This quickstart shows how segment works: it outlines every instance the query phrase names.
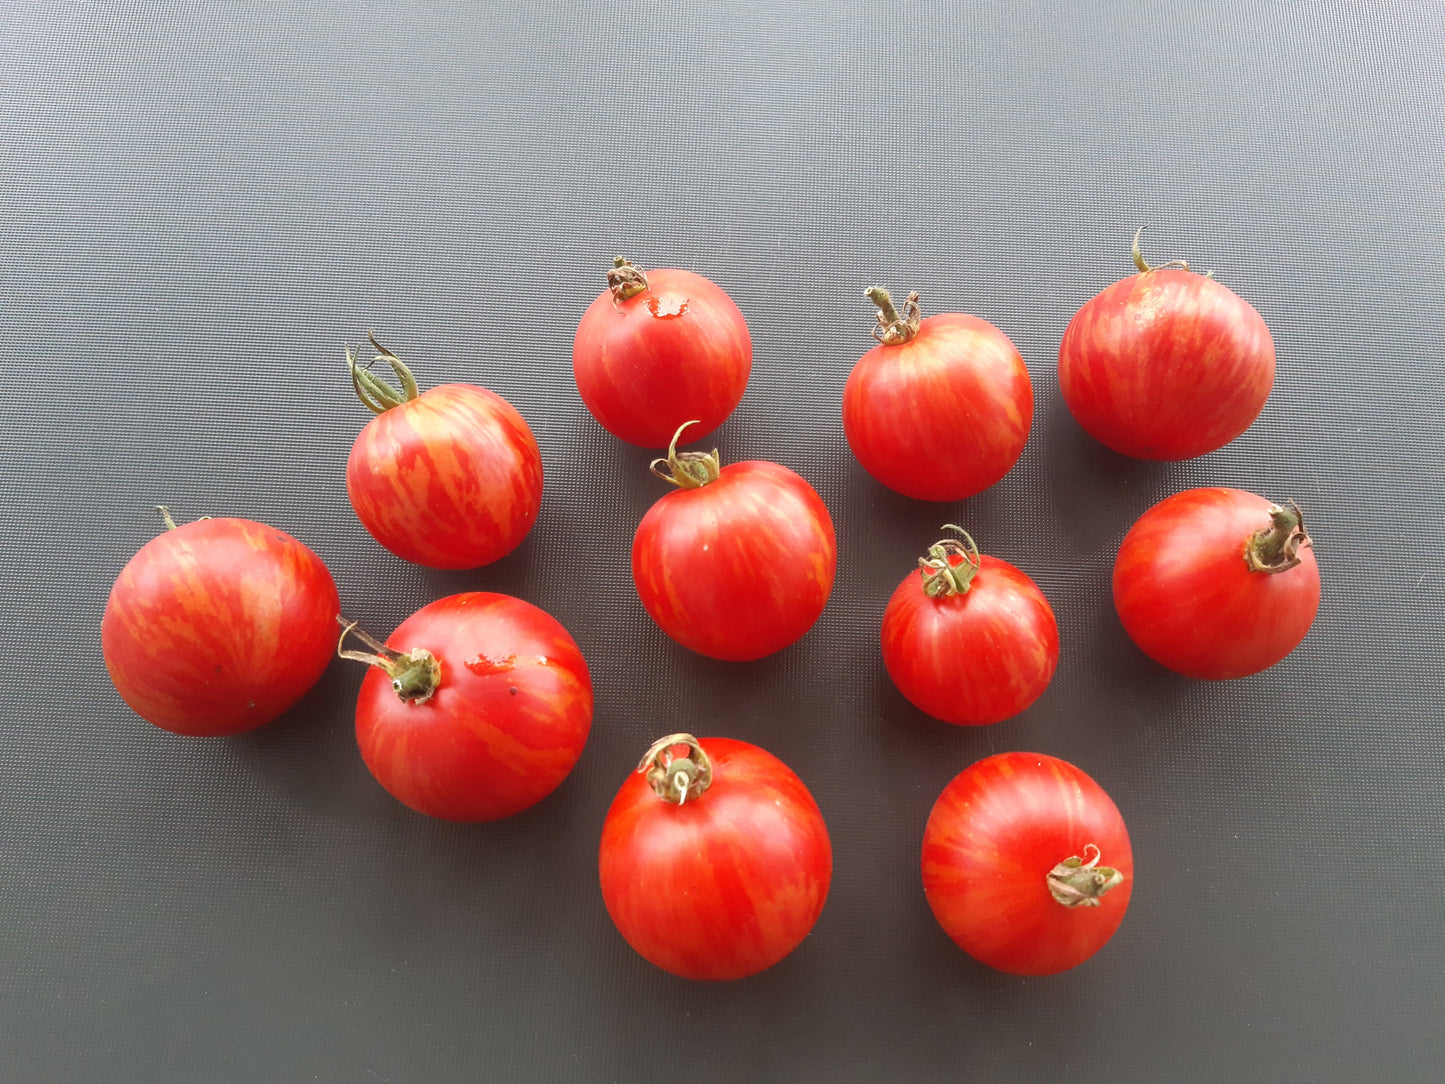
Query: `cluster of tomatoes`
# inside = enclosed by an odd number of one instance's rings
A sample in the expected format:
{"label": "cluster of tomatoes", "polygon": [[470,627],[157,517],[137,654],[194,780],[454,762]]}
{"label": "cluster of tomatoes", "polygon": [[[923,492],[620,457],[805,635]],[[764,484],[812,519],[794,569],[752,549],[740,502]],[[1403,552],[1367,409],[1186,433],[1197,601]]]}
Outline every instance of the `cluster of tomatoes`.
{"label": "cluster of tomatoes", "polygon": [[[469,592],[430,602],[381,642],[343,620],[332,576],[309,548],[274,527],[227,517],[176,525],[166,513],[167,530],[140,550],[117,577],[102,621],[102,654],[119,695],[144,719],[176,733],[219,737],[271,721],[313,685],[334,654],[369,664],[355,711],[358,746],[371,773],[399,801],[430,816],[469,822],[507,817],[549,795],[576,764],[592,726],[593,690],[584,655],[561,624],[533,604],[497,593]],[[587,409],[620,440],[668,451],[651,469],[677,488],[654,503],[635,531],[631,563],[641,604],[664,632],[689,649],[720,660],[755,660],[796,642],[821,616],[834,582],[837,540],[825,503],[801,476],[774,462],[721,463],[717,453],[678,452],[681,435],[704,436],[727,418],[745,393],[752,348],[744,316],[718,286],[685,270],[644,271],[619,257],[576,331],[573,372]],[[684,977],[724,979],[755,973],[787,955],[813,928],[830,886],[829,834],[809,790],[783,762],[748,742],[670,733],[655,743],[613,801],[602,830],[598,867],[605,906],[624,938],[652,963]],[[1114,934],[1132,893],[1133,862],[1125,823],[1106,792],[1076,766],[1042,754],[1004,753],[966,768],[939,796],[923,834],[922,876],[926,897],[946,933],[981,962],[1018,974],[1056,973],[1089,958]],[[1274,378],[1274,346],[1259,313],[1223,285],[1184,266],[1147,267],[1134,239],[1138,272],[1087,302],[1070,323],[1060,346],[1060,386],[1071,412],[1101,442],[1130,456],[1175,459],[1205,454],[1244,432],[1262,408]],[[408,367],[374,340],[371,362],[347,355],[356,395],[377,415],[357,438],[347,465],[347,491],[362,525],[393,554],[431,568],[474,569],[510,553],[532,528],[542,496],[542,458],[528,425],[510,403],[482,388],[454,383],[421,392]],[[1172,496],[1145,513],[1124,539],[1114,570],[1114,597],[1126,632],[1157,662],[1194,677],[1232,678],[1270,667],[1301,642],[1318,608],[1319,578],[1300,512],[1233,489],[1199,489]],[[849,375],[842,404],[846,440],[863,466],[882,483],[917,500],[960,501],[999,481],[1020,456],[1032,425],[1033,395],[1025,362],[1002,331],[971,315],[922,316],[914,293],[899,311],[886,291],[873,287],[877,341]],[[1033,580],[953,527],[900,583],[882,616],[881,648],[888,675],[923,712],[955,725],[993,724],[1027,709],[1053,678],[1060,643],[1053,611]],[[372,370],[382,360],[394,371],[399,387]]]}

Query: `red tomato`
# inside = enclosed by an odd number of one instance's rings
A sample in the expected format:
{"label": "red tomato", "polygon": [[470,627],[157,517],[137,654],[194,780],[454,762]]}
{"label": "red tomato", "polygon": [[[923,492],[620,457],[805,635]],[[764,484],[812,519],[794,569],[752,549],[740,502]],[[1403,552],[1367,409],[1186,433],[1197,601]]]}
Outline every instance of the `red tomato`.
{"label": "red tomato", "polygon": [[1033,412],[1032,388],[1026,366],[1012,342],[1000,330],[974,316],[951,313],[921,319],[916,293],[910,294],[901,318],[885,290],[874,286],[867,293],[881,309],[873,335],[880,343],[864,355],[853,369],[843,391],[844,434],[857,459],[874,478],[897,492],[916,499],[950,501],[975,495],[1003,478],[1021,455],[1030,430]]}
{"label": "red tomato", "polygon": [[831,879],[832,855],[825,823],[809,791],[787,766],[763,749],[741,741],[676,734],[658,741],[613,801],[604,823],[599,854],[601,890],[608,913],[627,942],[654,965],[685,978],[719,980],[740,978],[764,970],[791,952],[812,929],[823,907]]}
{"label": "red tomato", "polygon": [[342,656],[373,664],[362,683],[356,711],[356,734],[363,760],[382,786],[408,807],[434,817],[455,821],[488,821],[518,813],[552,792],[568,774],[581,754],[592,724],[593,694],[588,668],[575,641],[553,617],[527,602],[502,594],[473,592],[444,597],[415,612],[382,645],[362,635],[374,653],[345,651]]}
{"label": "red tomato", "polygon": [[1226,679],[1257,673],[1279,662],[1303,640],[1317,612],[1321,589],[1317,564],[1297,506],[1283,508],[1253,494],[1225,487],[1188,490],[1163,500],[1141,516],[1123,540],[1113,571],[1114,602],[1127,633],[1147,655],[1172,670],[1195,678]]}
{"label": "red tomato", "polygon": [[1091,957],[1112,937],[1128,907],[1134,875],[1131,846],[1125,824],[1113,802],[1094,780],[1069,762],[1039,754],[1012,752],[987,757],[964,770],[946,787],[933,808],[924,833],[921,874],[928,902],[944,931],[971,956],[998,970],[1021,975],[1047,975],[1070,969]]}
{"label": "red tomato", "polygon": [[402,380],[403,391],[399,394],[350,358],[355,386],[362,401],[377,414],[354,442],[347,464],[347,490],[359,520],[376,540],[399,557],[431,568],[470,569],[496,561],[518,547],[538,516],[543,481],[540,451],[526,420],[505,400],[484,388],[463,384],[442,385],[419,394],[415,381],[400,360],[372,339],[373,344]]}
{"label": "red tomato", "polygon": [[[746,461],[720,468],[717,453],[676,453],[676,434],[667,460],[654,460],[653,470],[682,488],[659,499],[642,519],[634,537],[632,559],[634,581],[644,607],[664,632],[689,649],[720,660],[739,661],[758,659],[793,643],[811,628],[827,603],[836,570],[836,540],[831,519],[820,497],[806,481],[785,467],[767,461]],[[665,462],[671,475],[658,469]]]}
{"label": "red tomato", "polygon": [[881,648],[886,669],[897,687],[912,704],[933,717],[958,725],[991,724],[1018,714],[1034,702],[1050,682],[1058,661],[1059,641],[1056,620],[1044,595],[1029,577],[1008,562],[979,553],[971,538],[957,527],[969,548],[950,538],[937,542],[895,591],[884,613]]}
{"label": "red tomato", "polygon": [[1181,460],[1213,452],[1244,432],[1261,411],[1273,384],[1275,349],[1266,323],[1253,307],[1221,283],[1183,268],[1148,268],[1139,254],[1137,234],[1134,257],[1141,273],[1117,282],[1086,303],[1067,326],[1060,348],[1059,375],[1063,398],[1079,424],[1096,439],[1119,453],[1146,459]]}
{"label": "red tomato", "polygon": [[278,529],[238,518],[205,519],[176,527],[166,512],[168,530],[145,545],[122,570],[111,591],[101,624],[102,653],[111,678],[123,701],[149,722],[175,733],[200,736],[232,735],[259,727],[282,713],[314,685],[331,659],[339,604],[337,590],[327,568],[309,548]]}
{"label": "red tomato", "polygon": [[701,427],[698,438],[713,430],[729,416],[744,394],[751,368],[752,346],[746,322],[732,299],[714,283],[692,272],[667,268],[645,272],[619,257],[608,277],[609,288],[593,302],[580,320],[574,343],[574,374],[583,402],[600,424],[618,438],[641,447],[663,448],[683,422],[696,418]]}

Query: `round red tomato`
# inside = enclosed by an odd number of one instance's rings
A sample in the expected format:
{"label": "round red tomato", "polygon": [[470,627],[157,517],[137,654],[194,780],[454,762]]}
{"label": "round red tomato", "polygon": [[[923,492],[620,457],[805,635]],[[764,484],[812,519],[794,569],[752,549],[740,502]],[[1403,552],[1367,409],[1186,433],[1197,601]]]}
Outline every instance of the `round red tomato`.
{"label": "round red tomato", "polygon": [[1213,452],[1244,432],[1260,413],[1271,389],[1275,368],[1275,350],[1268,328],[1258,311],[1218,281],[1182,268],[1149,268],[1140,255],[1135,237],[1135,260],[1141,272],[1114,284],[1086,303],[1067,326],[1060,348],[1059,375],[1063,399],[1080,425],[1095,438],[1117,452],[1144,459],[1181,460]]}
{"label": "round red tomato", "polygon": [[[645,609],[667,634],[689,649],[720,660],[739,661],[758,659],[794,642],[810,629],[826,606],[836,570],[836,540],[831,519],[820,497],[803,478],[774,462],[746,461],[720,468],[717,453],[676,453],[676,435],[667,460],[654,460],[653,469],[681,487],[659,499],[642,519],[634,537],[631,559],[635,584]],[[666,462],[671,474],[658,470]]]}
{"label": "round red tomato", "polygon": [[1015,345],[997,328],[974,316],[952,313],[921,318],[916,293],[910,294],[900,317],[886,290],[873,286],[867,294],[880,308],[874,335],[880,343],[864,355],[853,369],[844,388],[843,420],[846,439],[861,465],[882,484],[911,498],[939,501],[957,500],[977,494],[1002,479],[1020,457],[1030,430],[1033,412],[1032,389],[1027,369]]}
{"label": "round red tomato", "polygon": [[737,306],[723,290],[702,276],[684,270],[662,269],[645,272],[619,257],[608,275],[608,287],[585,312],[576,331],[573,356],[576,383],[586,407],[603,427],[623,441],[650,448],[665,448],[678,426],[694,418],[701,427],[696,436],[706,436],[729,416],[744,394],[751,368],[752,350],[747,324]]}
{"label": "round red tomato", "polygon": [[375,778],[397,799],[418,812],[453,821],[488,821],[518,813],[552,792],[574,767],[591,729],[593,696],[589,670],[575,641],[553,617],[527,602],[502,594],[474,592],[445,597],[420,609],[398,627],[384,646],[363,635],[372,652],[345,651],[344,656],[373,664],[361,686],[356,712],[356,735],[362,757]]}
{"label": "round red tomato", "polygon": [[126,565],[113,586],[101,623],[101,645],[106,667],[120,696],[135,712],[158,727],[185,735],[224,736],[255,729],[280,715],[316,683],[332,657],[339,604],[337,590],[325,565],[309,548],[276,528],[238,518],[205,519],[176,527],[165,512],[168,530],[145,545]]}
{"label": "round red tomato", "polygon": [[436,569],[468,569],[491,563],[511,552],[523,541],[538,515],[543,482],[540,452],[526,420],[505,400],[487,389],[465,384],[447,384],[420,393],[413,377],[396,356],[371,340],[402,381],[401,394],[350,359],[357,394],[376,415],[353,444],[347,466],[347,491],[359,520],[377,542],[401,558]]}
{"label": "round red tomato", "polygon": [[908,701],[931,716],[958,725],[992,724],[1016,715],[1032,704],[1049,684],[1058,662],[1059,642],[1056,620],[1044,595],[1028,576],[1006,561],[978,553],[972,539],[959,529],[968,547],[951,538],[939,541],[895,590],[885,611],[882,627],[882,652],[886,670]]}
{"label": "round red tomato", "polygon": [[823,908],[832,875],[831,845],[821,813],[807,788],[783,762],[757,746],[735,740],[675,734],[656,742],[613,801],[604,823],[599,854],[600,885],[608,913],[627,942],[654,965],[685,978],[719,980],[742,978],[767,968],[791,952],[812,929]]}
{"label": "round red tomato", "polygon": [[1279,662],[1303,640],[1317,612],[1321,589],[1317,564],[1297,506],[1283,508],[1253,494],[1227,487],[1188,490],[1163,500],[1141,516],[1123,540],[1113,571],[1113,599],[1126,632],[1147,655],[1170,669],[1195,678],[1226,679],[1254,674]]}
{"label": "round red tomato", "polygon": [[923,836],[922,875],[927,900],[943,930],[971,956],[996,969],[1017,975],[1047,975],[1070,969],[1091,957],[1112,937],[1128,907],[1134,876],[1131,846],[1124,821],[1111,799],[1089,776],[1068,762],[1041,754],[1011,752],[988,757],[965,769],[946,787],[933,808]]}

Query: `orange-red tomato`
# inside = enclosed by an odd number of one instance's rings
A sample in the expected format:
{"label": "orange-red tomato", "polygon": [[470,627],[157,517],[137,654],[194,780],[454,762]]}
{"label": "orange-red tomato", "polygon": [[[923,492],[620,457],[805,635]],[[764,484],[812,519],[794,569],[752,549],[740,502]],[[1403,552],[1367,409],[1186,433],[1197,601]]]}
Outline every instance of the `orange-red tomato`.
{"label": "orange-red tomato", "polygon": [[562,625],[544,611],[520,599],[496,593],[472,592],[445,597],[419,609],[372,655],[358,651],[347,656],[374,663],[361,685],[356,711],[356,735],[362,757],[375,778],[398,800],[423,814],[454,821],[489,821],[515,814],[549,795],[571,771],[591,730],[594,690],[581,650]]}
{"label": "orange-red tomato", "polygon": [[599,852],[599,876],[604,903],[615,925],[630,945],[653,964],[688,979],[727,980],[754,974],[781,960],[807,936],[822,911],[831,880],[832,850],[823,817],[807,788],[785,764],[759,747],[740,741],[678,734],[659,741],[619,791],[605,818]]}
{"label": "orange-red tomato", "polygon": [[935,718],[958,725],[993,724],[1022,712],[1040,696],[1055,673],[1060,649],[1056,619],[1044,595],[1026,574],[1002,559],[966,551],[951,538],[934,545],[922,568],[907,575],[890,599],[883,618],[881,642],[885,666],[894,683],[911,703]]}
{"label": "orange-red tomato", "polygon": [[645,447],[664,448],[680,425],[693,419],[700,425],[693,437],[701,437],[722,424],[743,396],[751,370],[752,348],[746,321],[731,298],[709,279],[685,270],[661,269],[644,272],[621,259],[609,277],[609,287],[586,309],[576,332],[573,354],[575,380],[585,405],[602,426],[622,440]]}
{"label": "orange-red tomato", "polygon": [[356,439],[347,461],[347,493],[361,523],[380,544],[401,558],[433,568],[464,569],[487,565],[513,551],[528,534],[539,512],[543,481],[540,451],[528,424],[509,402],[487,389],[465,384],[445,384],[421,393],[396,356],[378,346],[380,353],[403,377],[405,392],[386,401],[387,387],[353,364],[359,395],[377,414]]}
{"label": "orange-red tomato", "polygon": [[943,791],[930,814],[923,840],[922,877],[927,900],[943,930],[966,952],[991,967],[1018,975],[1045,975],[1067,970],[1090,958],[1113,936],[1129,905],[1134,877],[1132,849],[1123,818],[1110,798],[1094,780],[1069,762],[1041,754],[1012,752],[987,757],[961,772]]}
{"label": "orange-red tomato", "polygon": [[112,588],[101,624],[101,646],[107,670],[122,699],[139,715],[159,727],[181,734],[203,736],[231,735],[259,727],[282,713],[314,685],[331,659],[336,640],[339,603],[336,587],[325,565],[309,548],[276,528],[239,518],[214,518],[172,527],[145,545],[125,566]]}
{"label": "orange-red tomato", "polygon": [[920,318],[915,294],[909,296],[905,316],[898,316],[886,291],[874,287],[868,294],[885,307],[875,334],[881,341],[858,361],[845,384],[842,413],[846,439],[861,465],[877,480],[908,498],[949,502],[975,495],[1002,479],[1023,453],[1033,417],[1032,387],[1026,367],[1015,345],[998,328],[972,315],[950,313]]}

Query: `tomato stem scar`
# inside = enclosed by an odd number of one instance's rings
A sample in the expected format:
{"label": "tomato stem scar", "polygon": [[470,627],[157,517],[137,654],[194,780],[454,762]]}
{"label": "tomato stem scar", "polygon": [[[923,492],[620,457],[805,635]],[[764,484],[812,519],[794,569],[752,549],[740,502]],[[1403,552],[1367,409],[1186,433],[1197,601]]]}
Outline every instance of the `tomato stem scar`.
{"label": "tomato stem scar", "polygon": [[607,285],[613,297],[614,307],[648,289],[649,285],[645,272],[625,257],[617,256],[614,260],[614,267],[607,272]]}
{"label": "tomato stem scar", "polygon": [[[667,802],[680,806],[690,797],[695,801],[708,789],[712,781],[712,767],[709,759],[696,738],[687,733],[675,733],[660,739],[651,746],[640,762],[637,771],[645,774],[647,781],[659,798]],[[673,748],[679,745],[688,746],[688,755],[684,757],[674,756]]]}
{"label": "tomato stem scar", "polygon": [[1271,524],[1251,534],[1245,548],[1245,562],[1250,571],[1275,574],[1294,568],[1302,562],[1297,553],[1302,546],[1313,545],[1303,525],[1303,514],[1298,504],[1290,500],[1287,508],[1276,504],[1269,506]]}
{"label": "tomato stem scar", "polygon": [[[1100,850],[1096,844],[1090,843],[1083,848],[1083,856],[1070,857],[1057,864],[1046,876],[1046,883],[1053,899],[1065,907],[1100,907],[1099,898],[1125,880],[1123,874],[1115,868],[1098,866],[1101,856]],[[1092,859],[1087,857],[1092,849]]]}

